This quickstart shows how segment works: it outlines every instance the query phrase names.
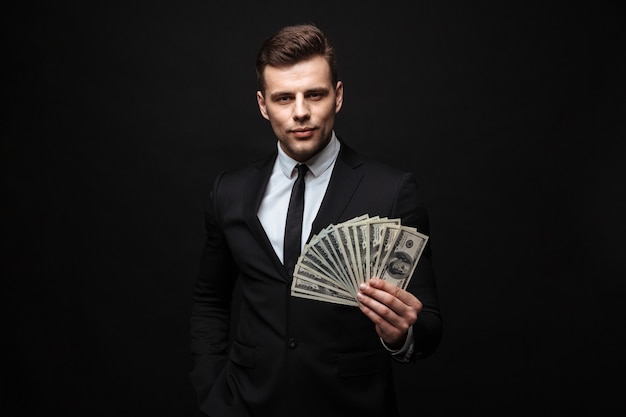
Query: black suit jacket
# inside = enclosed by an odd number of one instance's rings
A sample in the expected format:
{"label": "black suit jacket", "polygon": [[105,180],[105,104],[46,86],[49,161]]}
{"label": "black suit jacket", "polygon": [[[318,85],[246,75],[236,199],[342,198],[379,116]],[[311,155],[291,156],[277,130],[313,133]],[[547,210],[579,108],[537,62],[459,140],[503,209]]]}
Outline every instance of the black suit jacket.
{"label": "black suit jacket", "polygon": [[[289,416],[392,416],[397,414],[390,354],[384,349],[371,321],[357,308],[290,296],[291,279],[273,249],[256,214],[276,158],[275,154],[261,162],[241,169],[220,174],[214,184],[206,214],[206,244],[203,251],[199,275],[194,291],[191,324],[193,366],[191,377],[197,392],[200,408],[211,417],[254,416],[266,417]],[[402,219],[402,224],[416,227],[420,232],[428,234],[428,219],[419,195],[415,177],[357,154],[343,143],[325,195],[312,227],[311,236],[329,225],[342,222],[363,214]],[[435,350],[440,338],[441,322],[428,245],[407,288],[423,302],[424,307],[414,327],[416,357],[426,357]],[[238,318],[229,344],[229,335],[232,293],[237,278],[241,289]]]}

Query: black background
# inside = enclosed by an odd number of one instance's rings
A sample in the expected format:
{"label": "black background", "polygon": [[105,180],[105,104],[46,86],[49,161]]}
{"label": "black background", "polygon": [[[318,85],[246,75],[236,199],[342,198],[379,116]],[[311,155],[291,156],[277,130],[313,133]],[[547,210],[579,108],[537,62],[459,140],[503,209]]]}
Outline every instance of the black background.
{"label": "black background", "polygon": [[12,416],[196,416],[195,397],[189,379],[188,323],[191,293],[202,244],[204,208],[212,181],[220,170],[252,161],[274,149],[275,140],[255,101],[254,56],[263,39],[283,24],[314,22],[327,31],[336,43],[346,99],[335,128],[354,148],[419,174],[431,220],[431,240],[445,326],[438,353],[414,366],[397,367],[400,402],[404,416],[499,415],[624,415],[624,309],[623,304],[625,211],[626,44],[625,15],[618,3],[581,2],[311,1],[225,2],[160,0],[119,2],[24,2],[3,7],[4,73],[1,160],[2,305],[5,309],[2,403]]}

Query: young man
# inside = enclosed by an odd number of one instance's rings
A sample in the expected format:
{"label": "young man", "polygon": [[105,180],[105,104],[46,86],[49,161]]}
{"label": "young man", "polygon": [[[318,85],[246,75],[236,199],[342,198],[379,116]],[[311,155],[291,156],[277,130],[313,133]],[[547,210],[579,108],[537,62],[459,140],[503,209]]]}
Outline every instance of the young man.
{"label": "young man", "polygon": [[[269,121],[277,139],[277,151],[252,166],[221,173],[214,184],[206,214],[206,242],[193,298],[191,330],[194,365],[191,376],[198,395],[200,409],[211,417],[234,416],[397,416],[391,361],[408,362],[430,355],[439,343],[442,326],[428,247],[423,254],[406,290],[375,277],[359,286],[357,307],[295,297],[290,294],[294,261],[308,239],[328,226],[364,215],[401,219],[403,224],[428,235],[428,220],[413,176],[355,153],[334,131],[334,121],[343,104],[343,83],[338,80],[335,51],[324,33],[312,25],[285,26],[266,41],[257,55],[258,103],[262,116]],[[304,208],[295,226],[287,226],[293,189],[298,177],[304,178]],[[229,338],[232,292],[237,279],[242,290],[232,342]],[[291,233],[301,226],[302,230],[290,244]],[[300,173],[296,167],[301,162],[308,167]]]}

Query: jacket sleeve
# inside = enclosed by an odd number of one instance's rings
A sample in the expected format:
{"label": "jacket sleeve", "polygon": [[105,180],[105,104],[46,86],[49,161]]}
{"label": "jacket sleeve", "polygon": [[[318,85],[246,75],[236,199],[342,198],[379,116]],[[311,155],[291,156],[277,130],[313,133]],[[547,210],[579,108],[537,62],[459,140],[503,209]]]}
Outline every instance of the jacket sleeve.
{"label": "jacket sleeve", "polygon": [[234,287],[238,274],[238,270],[220,225],[218,205],[219,193],[219,185],[223,174],[220,174],[213,185],[205,215],[206,239],[203,249],[197,278],[193,292],[190,325],[192,368],[190,375],[200,406],[206,400],[216,379],[223,370],[227,360],[230,324],[232,297]]}
{"label": "jacket sleeve", "polygon": [[407,290],[416,296],[422,302],[423,307],[413,328],[413,334],[414,342],[412,360],[424,358],[432,354],[438,346],[441,338],[442,330],[442,320],[440,312],[435,279],[431,258],[432,252],[428,215],[418,189],[418,185],[415,176],[407,172],[403,177],[397,192],[397,197],[392,211],[395,217],[401,218],[403,225],[416,227],[419,232],[428,235],[429,239],[407,288]]}

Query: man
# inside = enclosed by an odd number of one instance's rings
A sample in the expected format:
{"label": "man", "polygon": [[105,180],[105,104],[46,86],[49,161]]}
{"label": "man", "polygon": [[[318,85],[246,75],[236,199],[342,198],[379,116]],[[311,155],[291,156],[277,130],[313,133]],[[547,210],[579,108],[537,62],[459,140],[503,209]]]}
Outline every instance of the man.
{"label": "man", "polygon": [[[406,291],[375,277],[359,287],[358,308],[290,296],[294,259],[308,239],[326,227],[364,214],[401,219],[403,223],[428,235],[428,223],[413,174],[399,171],[355,153],[334,131],[335,116],[343,106],[343,83],[337,79],[335,51],[323,32],[313,25],[285,26],[266,41],[257,55],[258,103],[262,116],[269,121],[278,140],[275,154],[251,166],[221,173],[215,181],[206,213],[206,241],[194,294],[191,326],[193,365],[191,377],[197,392],[200,409],[211,417],[234,416],[393,416],[397,414],[391,361],[410,362],[433,353],[441,336],[441,323],[433,274],[427,247]],[[290,227],[292,188],[303,190],[297,178],[304,178],[304,207],[296,226]],[[237,279],[241,289],[236,326],[229,340],[232,292]],[[295,245],[284,241],[301,226]],[[308,166],[300,173],[296,167],[300,162]]]}

